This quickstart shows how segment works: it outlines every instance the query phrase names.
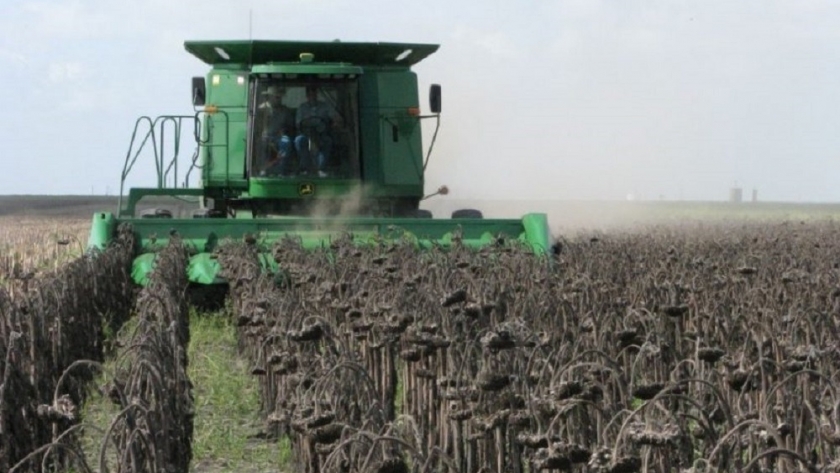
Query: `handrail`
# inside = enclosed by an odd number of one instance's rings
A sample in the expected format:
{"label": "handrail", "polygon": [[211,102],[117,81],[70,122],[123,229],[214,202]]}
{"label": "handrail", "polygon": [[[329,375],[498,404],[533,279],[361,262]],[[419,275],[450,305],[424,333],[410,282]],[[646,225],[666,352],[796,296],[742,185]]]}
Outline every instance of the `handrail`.
{"label": "handrail", "polygon": [[199,147],[196,147],[191,160],[191,164],[189,168],[186,173],[184,181],[184,187],[187,187],[187,183],[189,182],[190,175],[193,169],[198,169],[203,170],[204,166],[197,163],[198,159],[200,155],[199,151]]}
{"label": "handrail", "polygon": [[[118,214],[123,210],[123,199],[125,192],[125,184],[139,157],[148,144],[151,149],[156,172],[156,185],[158,189],[169,188],[167,181],[172,175],[172,188],[178,188],[178,162],[180,155],[181,128],[184,120],[192,120],[197,121],[199,117],[192,115],[162,115],[153,120],[148,116],[142,116],[136,120],[128,150],[121,175],[118,205]],[[174,133],[174,142],[171,146],[172,156],[167,155],[169,140],[166,133],[168,124]],[[140,139],[140,132],[145,126],[145,132]],[[196,156],[198,148],[201,143],[197,143]],[[196,129],[200,125],[196,123]],[[184,181],[184,187],[188,184]]]}
{"label": "handrail", "polygon": [[159,125],[161,137],[159,145],[160,147],[160,168],[162,169],[165,162],[165,150],[164,145],[166,142],[165,125],[170,122],[174,128],[174,143],[173,156],[161,177],[161,187],[165,187],[168,176],[172,171],[173,177],[172,181],[173,187],[178,187],[178,158],[180,154],[181,124],[184,117],[177,117],[167,116],[162,118]]}
{"label": "handrail", "polygon": [[[125,180],[136,162],[139,155],[148,140],[154,133],[154,125],[150,117],[146,116],[142,116],[136,120],[131,139],[121,175],[119,196],[118,201],[118,213],[122,208],[122,202],[124,191]],[[149,129],[140,144],[132,159],[132,152],[140,125],[144,121],[149,123]],[[157,156],[154,161],[157,162]]]}
{"label": "handrail", "polygon": [[[229,157],[230,121],[227,112],[220,110],[212,112],[224,116],[225,128],[223,143],[211,143],[211,131],[202,137],[202,114],[210,113],[202,110],[192,115],[161,115],[153,120],[148,116],[142,116],[136,120],[121,176],[117,214],[122,215],[126,180],[137,162],[141,153],[150,141],[156,173],[156,189],[169,189],[188,188],[188,180],[193,168],[208,170],[213,158],[212,152],[208,154],[208,162],[203,165],[197,163],[202,147],[211,148],[222,147],[224,151],[225,171],[225,184],[230,186],[230,161]],[[181,148],[182,126],[186,120],[193,120],[193,136],[197,145],[183,183],[179,183],[179,162]],[[206,173],[202,176],[205,180],[210,177]],[[140,139],[140,133],[145,127],[145,132]],[[170,139],[167,130],[174,136]],[[171,157],[166,151],[172,151]]]}
{"label": "handrail", "polygon": [[[204,167],[204,178],[209,180],[209,176],[207,173],[212,166],[207,166],[214,161],[215,157],[212,152],[212,148],[217,148],[221,147],[224,151],[225,175],[225,187],[230,188],[230,121],[228,113],[224,110],[217,109],[212,112],[204,111],[200,111],[196,113],[197,122],[199,114],[209,114],[207,115],[219,114],[223,116],[225,129],[224,138],[224,142],[214,144],[210,143],[209,138],[213,133],[207,133],[208,139],[203,139],[199,134],[201,130],[197,129],[195,131],[196,140],[200,147],[204,147],[208,148],[208,159]],[[208,121],[208,128],[212,125],[215,129],[215,123]]]}

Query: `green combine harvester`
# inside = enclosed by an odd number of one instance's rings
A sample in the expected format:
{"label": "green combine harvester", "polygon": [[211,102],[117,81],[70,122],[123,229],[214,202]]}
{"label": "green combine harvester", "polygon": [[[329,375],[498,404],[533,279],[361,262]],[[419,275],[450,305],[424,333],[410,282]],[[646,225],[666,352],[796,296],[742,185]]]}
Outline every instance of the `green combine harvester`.
{"label": "green combine harvester", "polygon": [[[93,218],[89,248],[104,248],[115,236],[119,223],[130,223],[137,235],[138,246],[132,278],[143,286],[154,264],[156,249],[166,244],[170,235],[176,234],[195,249],[188,268],[190,282],[201,284],[225,284],[212,251],[226,239],[251,239],[268,249],[272,243],[289,236],[299,239],[306,248],[326,245],[339,234],[349,233],[358,241],[386,238],[410,238],[420,246],[450,245],[456,237],[466,245],[477,247],[492,244],[501,236],[527,244],[536,254],[547,254],[551,242],[546,214],[528,214],[519,219],[487,219],[476,209],[459,209],[443,220],[420,208],[422,199],[448,192],[444,186],[427,196],[424,192],[424,173],[431,151],[424,157],[421,136],[421,119],[435,119],[438,132],[441,107],[441,87],[430,85],[428,114],[420,113],[417,77],[410,67],[436,51],[439,45],[423,44],[273,41],[242,41],[187,41],[184,48],[211,67],[206,77],[192,77],[193,114],[138,118],[124,166],[117,213],[96,213]],[[158,180],[154,187],[132,188],[124,195],[126,179],[144,149],[154,157]],[[137,210],[142,198],[169,198],[199,201],[190,218],[174,218],[171,210],[164,208]],[[195,150],[183,181],[178,182],[181,129],[194,133]],[[200,171],[200,186],[188,187],[189,174]],[[266,256],[264,263],[269,271],[274,263]]]}

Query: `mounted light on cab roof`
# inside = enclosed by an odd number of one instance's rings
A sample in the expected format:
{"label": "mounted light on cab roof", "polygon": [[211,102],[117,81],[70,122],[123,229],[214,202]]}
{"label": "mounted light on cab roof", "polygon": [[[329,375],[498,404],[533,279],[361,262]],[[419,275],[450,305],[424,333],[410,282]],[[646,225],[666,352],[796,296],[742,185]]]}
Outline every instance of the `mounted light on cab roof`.
{"label": "mounted light on cab roof", "polygon": [[395,62],[399,62],[403,60],[409,56],[414,51],[411,49],[407,49],[403,51],[396,57]]}
{"label": "mounted light on cab roof", "polygon": [[304,52],[299,54],[300,62],[307,63],[313,62],[314,58],[314,53]]}
{"label": "mounted light on cab roof", "polygon": [[223,59],[226,60],[230,60],[230,56],[229,55],[225,50],[220,47],[215,47],[214,49],[217,54]]}

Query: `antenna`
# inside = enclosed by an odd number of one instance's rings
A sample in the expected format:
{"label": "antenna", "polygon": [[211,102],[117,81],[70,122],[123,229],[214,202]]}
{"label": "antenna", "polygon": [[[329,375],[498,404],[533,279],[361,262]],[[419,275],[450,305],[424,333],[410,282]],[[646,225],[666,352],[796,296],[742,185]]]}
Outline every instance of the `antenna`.
{"label": "antenna", "polygon": [[249,40],[252,40],[252,9],[249,8]]}

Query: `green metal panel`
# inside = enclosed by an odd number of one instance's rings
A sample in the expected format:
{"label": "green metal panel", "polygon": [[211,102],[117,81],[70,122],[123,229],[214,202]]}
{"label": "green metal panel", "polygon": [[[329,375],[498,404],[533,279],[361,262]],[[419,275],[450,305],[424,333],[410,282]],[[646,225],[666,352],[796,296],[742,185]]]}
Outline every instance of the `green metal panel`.
{"label": "green metal panel", "polygon": [[91,231],[88,243],[88,248],[104,249],[113,237],[117,228],[117,221],[115,217],[112,213],[101,212],[94,214],[91,227]]}
{"label": "green metal panel", "polygon": [[422,194],[423,179],[422,144],[419,119],[409,115],[409,108],[419,109],[416,75],[412,72],[407,71],[397,71],[379,72],[378,78],[381,136],[381,157],[380,166],[382,167],[383,183],[389,185],[416,186],[418,196]]}
{"label": "green metal panel", "polygon": [[382,182],[381,150],[382,130],[380,119],[380,109],[378,105],[379,101],[378,72],[368,70],[366,74],[359,78],[360,141],[362,157],[364,164],[362,177],[367,182]]}
{"label": "green metal panel", "polygon": [[322,198],[346,195],[357,194],[362,186],[358,180],[352,179],[331,179],[327,178],[309,179],[302,177],[298,178],[251,178],[249,185],[249,195],[253,197],[298,199],[299,198]]}
{"label": "green metal panel", "polygon": [[207,76],[207,103],[217,106],[221,108],[228,107],[243,107],[246,101],[248,86],[248,77],[249,71],[245,70],[224,70],[212,69]]}
{"label": "green metal panel", "polygon": [[[364,179],[370,183],[374,182],[388,189],[392,195],[423,197],[422,142],[419,119],[409,115],[409,108],[419,108],[416,74],[406,69],[397,71],[392,68],[384,70],[368,68],[359,80],[361,101],[360,112],[362,153],[365,164],[364,171]],[[394,132],[396,127],[396,142]]]}
{"label": "green metal panel", "polygon": [[254,64],[266,64],[272,62],[299,62],[301,53],[310,53],[314,55],[314,62],[346,62],[361,65],[390,65],[410,67],[438,50],[439,45],[431,44],[403,43],[320,42],[310,41],[216,40],[209,41],[188,41],[184,43],[185,49],[205,63],[214,65],[235,64],[249,65]]}
{"label": "green metal panel", "polygon": [[206,115],[205,124],[206,136],[209,137],[208,144],[203,147],[205,170],[205,187],[214,187],[213,181],[219,182],[222,187],[232,187],[232,180],[240,180],[245,178],[245,156],[247,129],[247,116],[246,111],[248,86],[247,71],[239,70],[223,70],[213,69],[207,76],[207,104],[218,107],[218,112]]}
{"label": "green metal panel", "polygon": [[404,186],[386,186],[370,183],[363,183],[355,179],[294,177],[284,178],[260,178],[250,178],[248,185],[248,196],[256,198],[279,198],[284,199],[317,198],[334,198],[350,196],[364,196],[368,198],[406,197],[416,196],[416,188]]}

